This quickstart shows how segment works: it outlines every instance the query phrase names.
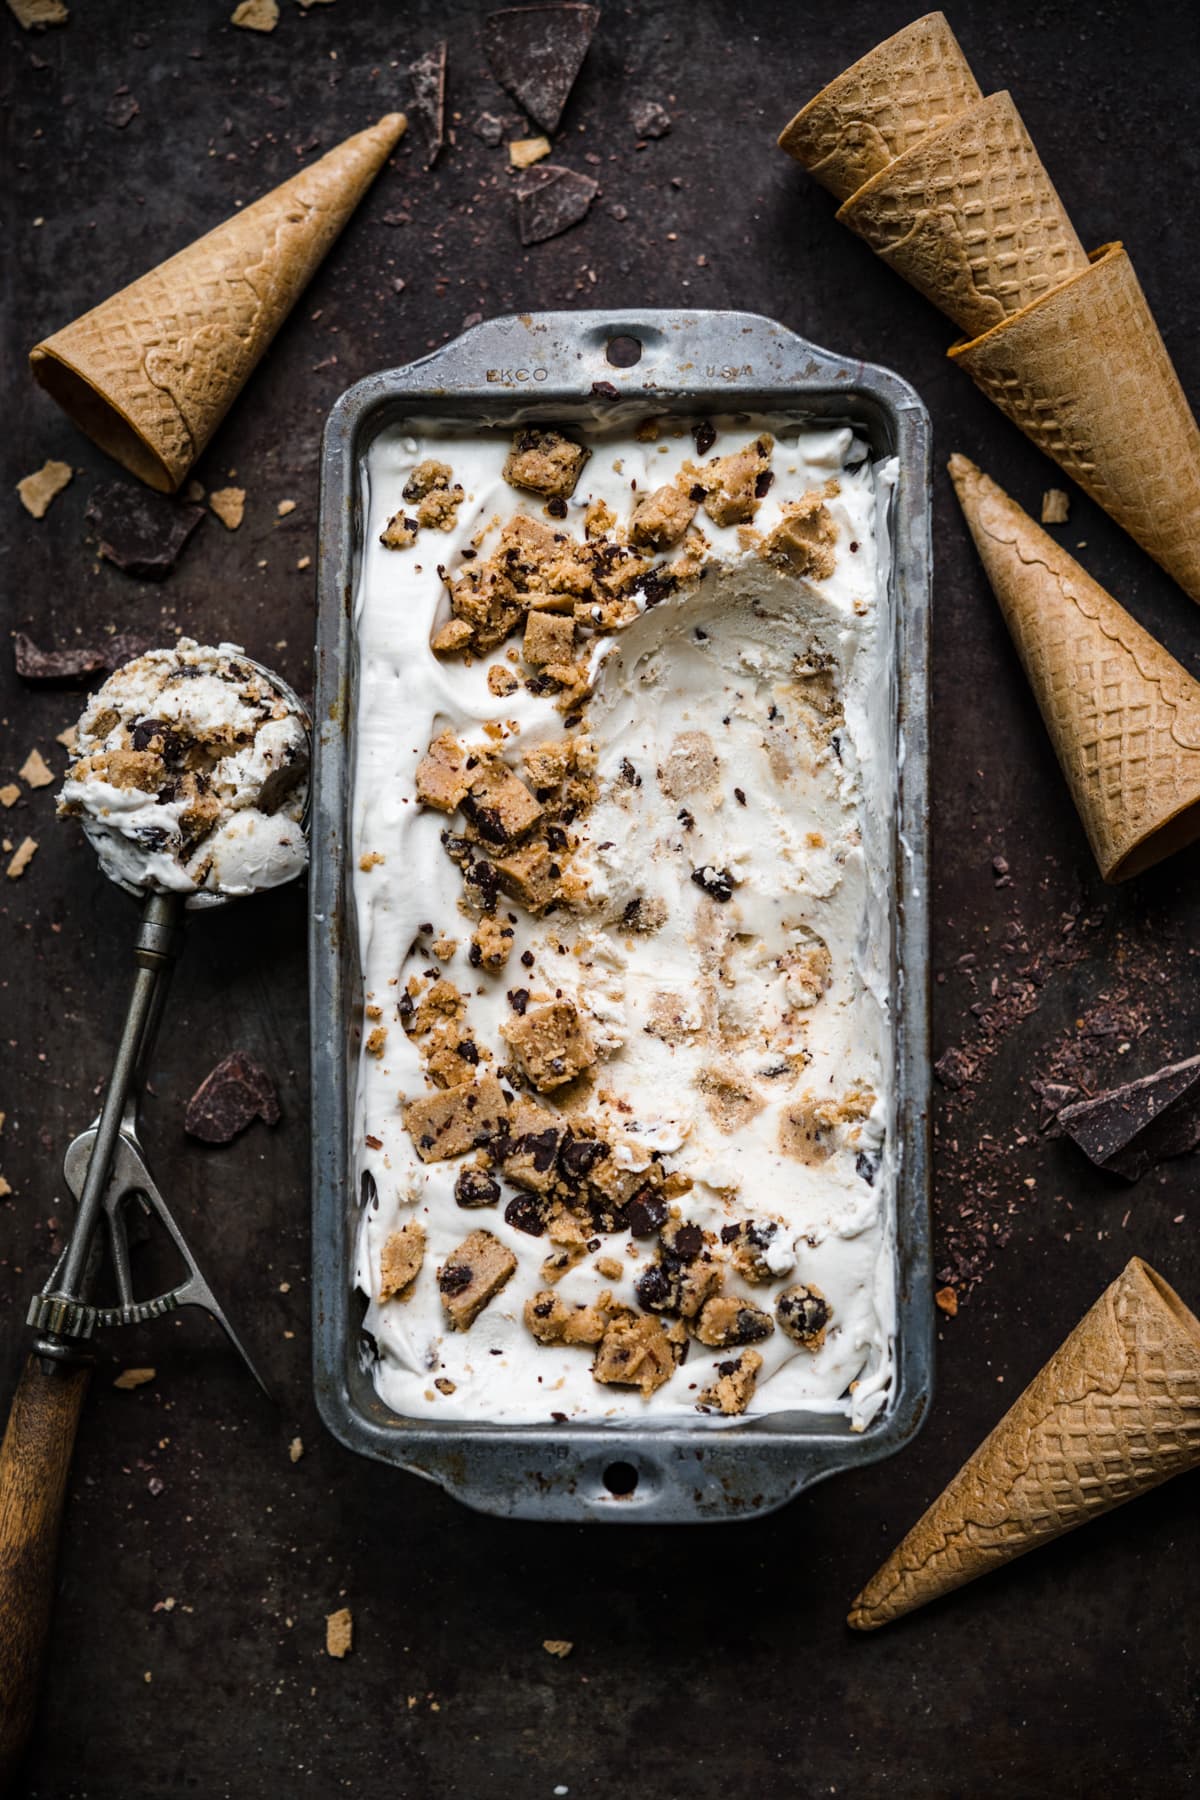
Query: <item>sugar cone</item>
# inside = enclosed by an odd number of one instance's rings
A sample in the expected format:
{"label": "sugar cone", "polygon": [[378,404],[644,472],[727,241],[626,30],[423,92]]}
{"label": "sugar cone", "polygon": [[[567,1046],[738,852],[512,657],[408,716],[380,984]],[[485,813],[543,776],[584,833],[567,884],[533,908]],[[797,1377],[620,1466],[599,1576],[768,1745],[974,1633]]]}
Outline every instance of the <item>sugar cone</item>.
{"label": "sugar cone", "polygon": [[338,146],[326,156],[40,344],[30,354],[35,378],[100,446],[151,487],[168,493],[179,487],[264,351],[405,129],[404,115],[392,114]]}
{"label": "sugar cone", "polygon": [[1089,261],[1009,94],[1001,91],[970,106],[879,171],[844,203],[837,216],[906,279],[966,331],[978,334],[1018,311],[1072,273],[1087,268]]}
{"label": "sugar cone", "polygon": [[841,200],[922,137],[980,98],[980,90],[944,15],[936,11],[917,20],[869,52],[811,99],[779,136],[779,144]]}
{"label": "sugar cone", "polygon": [[1163,1279],[1134,1257],[860,1594],[847,1617],[854,1629],[873,1630],[1187,1470],[1200,1466],[1200,1323]]}
{"label": "sugar cone", "polygon": [[1036,697],[1103,877],[1113,883],[1134,875],[1200,836],[1200,684],[1004,492],[966,458],[955,454],[949,466],[958,497]]}
{"label": "sugar cone", "polygon": [[1124,247],[1116,242],[1097,251],[1088,268],[983,335],[950,350],[989,398],[1054,460],[1196,599],[1200,601],[1200,433]]}

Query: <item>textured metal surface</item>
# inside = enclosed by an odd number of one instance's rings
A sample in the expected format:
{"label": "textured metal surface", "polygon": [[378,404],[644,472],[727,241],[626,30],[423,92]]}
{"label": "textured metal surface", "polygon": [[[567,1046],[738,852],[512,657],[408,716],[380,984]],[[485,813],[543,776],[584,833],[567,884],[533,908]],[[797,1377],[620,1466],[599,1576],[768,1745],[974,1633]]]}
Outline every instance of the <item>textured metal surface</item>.
{"label": "textured metal surface", "polygon": [[[930,535],[929,419],[915,391],[888,370],[840,359],[774,323],[749,313],[626,309],[512,316],[482,324],[413,366],[371,374],[333,407],[325,434],[320,535],[310,983],[312,1048],[314,1373],[321,1416],[345,1445],[436,1480],[469,1506],[510,1517],[653,1524],[743,1519],[772,1510],[828,1475],[888,1456],[908,1442],[923,1420],[931,1386],[932,1316],[928,1205],[928,622]],[[351,1294],[357,1203],[349,1138],[362,1004],[349,847],[357,702],[355,642],[347,599],[357,587],[362,541],[362,462],[379,430],[410,415],[501,426],[527,422],[681,415],[692,419],[730,410],[855,425],[877,456],[895,455],[900,473],[889,522],[894,547],[887,602],[894,680],[893,763],[883,778],[895,788],[892,974],[897,1182],[896,1379],[886,1408],[864,1432],[853,1433],[845,1419],[782,1414],[719,1431],[695,1427],[441,1425],[402,1419],[380,1404],[364,1361],[361,1299]],[[607,1471],[619,1462],[626,1490],[614,1495]],[[591,396],[597,381],[612,391],[601,401]]]}
{"label": "textured metal surface", "polygon": [[[970,1093],[934,1085],[935,1268],[975,1265],[956,1319],[938,1319],[936,1405],[911,1448],[729,1531],[550,1527],[471,1514],[437,1487],[341,1449],[316,1417],[310,1370],[306,893],[298,887],[194,920],[152,1067],[143,1141],[196,1247],[281,1401],[268,1409],[209,1324],[192,1315],[122,1334],[121,1359],[159,1372],[136,1393],[113,1392],[114,1360],[94,1377],[70,1490],[48,1682],[19,1800],[238,1800],[257,1792],[418,1800],[617,1800],[633,1788],[676,1800],[763,1794],[850,1800],[1054,1800],[1111,1793],[1174,1800],[1197,1781],[1200,1476],[1185,1477],[874,1638],[854,1638],[842,1624],[851,1596],[1134,1251],[1200,1305],[1197,1159],[1164,1164],[1133,1188],[1096,1175],[1070,1145],[1041,1138],[1031,1080],[1083,1051],[1093,1085],[1193,1054],[1200,1025],[1199,850],[1113,891],[1101,883],[941,464],[961,449],[1034,513],[1057,472],[945,359],[953,328],[838,224],[831,197],[774,147],[774,134],[821,82],[921,10],[892,0],[670,0],[605,11],[554,155],[605,184],[584,226],[524,253],[513,228],[506,158],[470,131],[480,110],[507,111],[483,64],[476,0],[285,2],[269,37],[230,28],[233,0],[70,0],[70,26],[27,38],[0,6],[5,142],[0,530],[6,622],[57,648],[106,629],[235,639],[310,692],[316,516],[320,431],[333,400],[360,374],[414,360],[477,314],[581,306],[746,306],[905,375],[930,406],[936,449],[931,795],[934,1048],[988,1048]],[[404,65],[446,36],[457,140],[428,177],[406,150],[365,201],[196,470],[205,487],[246,486],[246,520],[236,533],[207,518],[166,584],[136,582],[98,561],[84,515],[90,492],[116,472],[27,380],[27,347],[299,167],[296,145],[329,146],[406,96]],[[1128,0],[954,0],[952,24],[987,88],[1010,89],[1085,245],[1123,235],[1189,395],[1200,400],[1200,307],[1189,213],[1197,170],[1195,0],[1135,9]],[[41,843],[22,881],[0,881],[0,1174],[0,1385],[16,1379],[26,1297],[53,1265],[68,1212],[60,1159],[95,1102],[124,1007],[135,905],[103,879],[80,836],[52,823],[52,787],[0,814],[4,834]],[[1074,492],[1063,543],[1198,674],[1200,612],[1096,507]],[[285,1117],[217,1150],[183,1136],[185,1098],[232,1047],[270,1064]],[[35,743],[53,765],[79,696],[20,684],[0,636],[0,773],[10,781]],[[21,511],[11,487],[50,456],[68,459],[77,476],[40,523]],[[643,97],[669,108],[672,132],[639,152],[627,113]],[[325,1613],[353,1608],[356,1647],[342,1664],[323,1655]],[[141,111],[120,131],[106,117],[126,97]],[[575,1640],[564,1662],[541,1649],[545,1638]]]}

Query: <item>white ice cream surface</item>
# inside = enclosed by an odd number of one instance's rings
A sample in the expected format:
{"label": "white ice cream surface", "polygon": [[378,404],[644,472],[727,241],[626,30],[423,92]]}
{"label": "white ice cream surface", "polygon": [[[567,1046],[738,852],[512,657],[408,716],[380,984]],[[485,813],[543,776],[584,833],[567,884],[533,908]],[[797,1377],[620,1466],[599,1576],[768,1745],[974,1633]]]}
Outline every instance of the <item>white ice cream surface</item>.
{"label": "white ice cream surface", "polygon": [[[509,968],[495,977],[468,965],[461,875],[441,845],[447,819],[417,803],[414,773],[432,738],[448,728],[467,744],[484,742],[484,722],[502,720],[506,760],[565,731],[552,697],[490,694],[486,675],[506,646],[466,662],[434,656],[428,639],[448,614],[439,564],[453,576],[485,527],[521,511],[544,520],[543,501],[510,488],[501,473],[511,434],[406,425],[380,434],[362,468],[365,544],[354,611],[359,665],[351,849],[364,1000],[387,1030],[383,1055],[360,1054],[354,1112],[354,1192],[365,1195],[356,1257],[379,1394],[398,1414],[460,1420],[729,1423],[694,1410],[718,1365],[737,1353],[692,1343],[683,1366],[651,1396],[594,1381],[589,1349],[536,1343],[522,1319],[549,1245],[506,1223],[507,1182],[499,1206],[464,1211],[453,1196],[461,1159],[422,1163],[403,1124],[402,1105],[433,1091],[396,1007],[409,976],[439,966],[431,945],[440,936],[458,940],[441,971],[467,995],[472,1034],[504,1063],[510,988],[575,1000],[601,1055],[587,1112],[620,1135],[619,1157],[640,1168],[655,1155],[694,1183],[675,1205],[710,1233],[736,1220],[774,1221],[770,1285],[749,1285],[727,1266],[724,1289],[769,1310],[789,1283],[815,1284],[832,1308],[825,1343],[814,1354],[778,1330],[754,1347],[764,1360],[748,1416],[798,1410],[846,1415],[860,1429],[888,1402],[895,1292],[890,923],[895,735],[885,522],[895,465],[873,465],[851,431],[761,418],[716,419],[718,456],[772,431],[774,479],[753,524],[768,533],[788,502],[835,479],[836,568],[819,582],[771,566],[733,529],[696,515],[711,549],[703,574],[594,647],[594,693],[582,721],[597,753],[598,800],[583,819],[575,866],[590,884],[589,905],[536,920],[512,905],[516,937]],[[593,449],[559,528],[581,538],[586,505],[603,498],[625,522],[633,497],[668,482],[696,452],[691,435],[669,421],[660,440],[570,428]],[[482,1227],[513,1251],[518,1270],[465,1333],[449,1330],[436,1273],[466,1234]],[[379,541],[412,468],[429,456],[446,462],[467,494],[452,532],[422,531],[410,549],[388,550]],[[654,1243],[610,1234],[554,1288],[567,1303],[592,1302],[604,1287],[630,1307]],[[380,1255],[389,1235],[416,1218],[427,1233],[425,1263],[408,1293],[380,1304]],[[801,1154],[789,1122],[831,1102],[835,1112],[816,1155]],[[630,903],[658,900],[666,920],[658,931],[628,928]],[[813,949],[828,949],[828,987],[813,979]],[[619,1281],[596,1272],[596,1258],[618,1258],[626,1272]],[[720,903],[692,875],[732,888]]]}
{"label": "white ice cream surface", "polygon": [[77,727],[77,755],[58,798],[60,813],[79,817],[108,877],[123,884],[197,897],[207,894],[241,895],[284,883],[304,871],[308,854],[302,820],[307,796],[309,752],[307,724],[292,701],[234,644],[204,647],[184,637],[172,648],[149,652],[117,670],[90,699]]}

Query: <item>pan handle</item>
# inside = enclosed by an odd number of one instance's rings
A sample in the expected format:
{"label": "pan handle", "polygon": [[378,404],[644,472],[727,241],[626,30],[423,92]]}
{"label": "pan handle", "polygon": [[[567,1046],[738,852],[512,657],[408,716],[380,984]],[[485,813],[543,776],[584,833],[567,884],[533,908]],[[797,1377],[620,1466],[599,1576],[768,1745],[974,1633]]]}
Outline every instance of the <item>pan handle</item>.
{"label": "pan handle", "polygon": [[0,1453],[0,1792],[7,1791],[32,1726],[53,1604],[58,1544],[69,1468],[82,1406],[91,1373],[89,1365],[63,1362],[30,1355],[18,1383]]}

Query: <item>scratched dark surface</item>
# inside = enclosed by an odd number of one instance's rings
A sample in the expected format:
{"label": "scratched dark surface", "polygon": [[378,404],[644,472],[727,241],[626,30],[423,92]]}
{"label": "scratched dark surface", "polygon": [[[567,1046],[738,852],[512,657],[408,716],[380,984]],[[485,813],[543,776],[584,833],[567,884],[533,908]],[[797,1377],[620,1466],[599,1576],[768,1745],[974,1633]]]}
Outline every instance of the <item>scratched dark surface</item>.
{"label": "scratched dark surface", "polygon": [[[772,1518],[720,1529],[554,1528],[477,1518],[431,1486],[344,1453],[318,1425],[309,1383],[305,893],[284,892],[194,923],[155,1061],[145,1136],[160,1179],[282,1399],[270,1410],[205,1323],[167,1324],[104,1348],[73,1467],[50,1666],[19,1793],[42,1800],[385,1791],[407,1800],[501,1796],[950,1795],[1179,1795],[1194,1781],[1200,1672],[1197,1476],[1187,1477],[875,1638],[853,1638],[841,1621],[855,1590],[1133,1252],[1200,1303],[1195,1157],[1164,1165],[1131,1188],[1092,1173],[1071,1146],[1039,1137],[1031,1076],[1072,1070],[1094,1088],[1197,1050],[1196,852],[1115,892],[1101,885],[940,464],[965,450],[1033,510],[1056,474],[943,358],[951,327],[835,223],[830,198],[772,146],[776,130],[822,82],[911,15],[902,4],[609,5],[562,125],[555,159],[599,176],[603,191],[582,227],[526,252],[516,242],[506,157],[467,128],[484,107],[518,122],[479,49],[483,6],[285,1],[272,36],[231,29],[232,1],[75,0],[66,28],[25,35],[5,12],[3,582],[8,624],[59,648],[115,628],[238,639],[304,689],[311,680],[316,509],[320,423],[335,395],[369,369],[413,359],[478,315],[543,306],[677,304],[752,307],[844,352],[889,362],[926,398],[936,431],[933,829],[935,1053],[961,1045],[977,1070],[966,1090],[935,1089],[938,1269],[959,1286],[960,1315],[940,1323],[936,1404],[922,1436],[900,1458],[820,1487]],[[169,581],[151,586],[97,561],[84,506],[112,468],[27,379],[27,347],[407,95],[405,65],[445,34],[456,138],[431,176],[401,147],[196,470],[205,486],[245,485],[246,522],[233,534],[209,516]],[[1197,178],[1197,43],[1191,6],[1066,3],[957,6],[951,16],[985,89],[1011,87],[1086,245],[1124,237],[1189,392],[1200,393],[1200,320],[1188,219]],[[93,1111],[123,1002],[134,913],[40,789],[0,819],[6,837],[40,840],[32,867],[3,893],[0,1253],[4,1393],[16,1374],[26,1295],[46,1274],[65,1212],[61,1153]],[[1198,673],[1200,633],[1193,604],[1076,491],[1063,541]],[[209,1151],[183,1137],[183,1104],[209,1067],[233,1046],[269,1062],[280,1082],[285,1122]],[[20,684],[0,651],[1,784],[37,745],[57,771],[77,696]],[[76,479],[39,524],[19,508],[12,485],[52,455],[75,465]],[[324,1615],[345,1603],[355,1612],[356,1648],[344,1663],[324,1656]],[[671,134],[638,150],[628,109],[650,97],[672,113]],[[138,1392],[114,1392],[115,1352],[158,1373]],[[574,1641],[566,1661],[545,1654],[544,1638]]]}

